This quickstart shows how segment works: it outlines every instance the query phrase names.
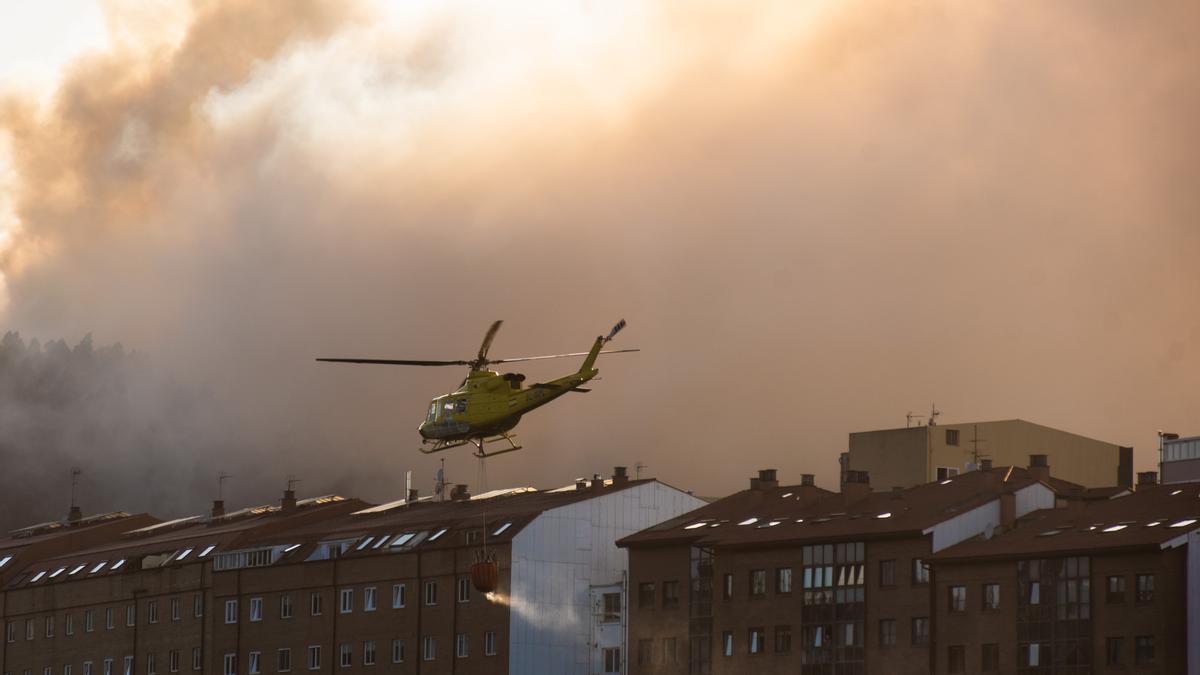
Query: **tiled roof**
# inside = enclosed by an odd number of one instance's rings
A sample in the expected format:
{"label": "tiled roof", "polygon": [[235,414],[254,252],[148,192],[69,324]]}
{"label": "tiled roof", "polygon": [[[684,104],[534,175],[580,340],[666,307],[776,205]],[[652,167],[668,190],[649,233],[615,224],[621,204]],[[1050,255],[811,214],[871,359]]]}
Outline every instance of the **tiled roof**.
{"label": "tiled roof", "polygon": [[1067,507],[1035,511],[1018,520],[1014,528],[989,539],[975,538],[945,549],[934,556],[935,560],[948,561],[993,557],[1020,557],[1078,552],[1096,552],[1135,548],[1157,548],[1195,529],[1200,529],[1200,483],[1180,483],[1166,485],[1144,486],[1132,492],[1124,491],[1109,499],[1081,502]]}
{"label": "tiled roof", "polygon": [[[917,532],[995,499],[1004,491],[1021,489],[1037,482],[1027,469],[1019,467],[997,467],[990,470],[968,472],[945,481],[928,483],[902,490],[872,492],[861,499],[848,501],[846,495],[815,488],[817,496],[806,504],[799,501],[798,492],[805,486],[789,486],[760,490],[747,490],[619,540],[620,546],[647,546],[684,543],[715,547],[765,547],[787,545],[810,540],[829,540],[899,535]],[[1079,487],[1072,483],[1060,481],[1060,487]]]}

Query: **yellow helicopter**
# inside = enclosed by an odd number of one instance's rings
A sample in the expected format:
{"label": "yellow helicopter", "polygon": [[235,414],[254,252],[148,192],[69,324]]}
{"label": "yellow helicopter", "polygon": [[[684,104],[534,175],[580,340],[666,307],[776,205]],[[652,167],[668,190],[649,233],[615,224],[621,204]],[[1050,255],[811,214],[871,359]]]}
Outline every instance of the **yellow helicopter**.
{"label": "yellow helicopter", "polygon": [[[598,336],[588,352],[500,359],[488,359],[487,354],[502,321],[495,321],[487,331],[476,359],[451,361],[339,358],[318,358],[316,361],[369,364],[428,366],[470,366],[470,371],[456,391],[432,399],[425,419],[418,430],[423,439],[420,451],[427,454],[470,444],[475,446],[475,455],[482,458],[522,449],[511,432],[523,415],[569,392],[589,392],[581,385],[596,377],[599,371],[594,366],[598,355],[640,351],[636,349],[603,350],[603,347],[627,324],[622,318],[606,336]],[[552,359],[585,356],[579,371],[545,382],[524,386],[525,375],[518,373],[498,373],[487,368],[494,364]],[[505,440],[510,447],[491,452],[485,451],[485,444]]]}

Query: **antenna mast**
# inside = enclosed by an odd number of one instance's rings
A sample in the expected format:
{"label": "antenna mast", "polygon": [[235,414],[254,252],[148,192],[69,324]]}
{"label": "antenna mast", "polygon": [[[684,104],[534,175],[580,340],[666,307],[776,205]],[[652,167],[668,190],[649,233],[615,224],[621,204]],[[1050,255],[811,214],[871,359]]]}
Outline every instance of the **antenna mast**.
{"label": "antenna mast", "polygon": [[71,481],[70,507],[72,511],[77,508],[77,492],[78,478],[82,473],[82,469],[78,467],[73,467],[70,469]]}
{"label": "antenna mast", "polygon": [[973,437],[970,441],[972,445],[972,460],[975,466],[978,468],[980,464],[980,460],[988,455],[979,453],[979,443],[987,440],[979,438],[978,433],[978,426],[976,423],[973,427]]}
{"label": "antenna mast", "polygon": [[928,426],[932,427],[937,425],[936,418],[942,414],[942,411],[939,411],[936,407],[935,402],[931,407],[931,412],[929,417]]}
{"label": "antenna mast", "polygon": [[226,480],[232,477],[231,475],[223,471],[218,472],[218,500],[223,501],[223,485]]}

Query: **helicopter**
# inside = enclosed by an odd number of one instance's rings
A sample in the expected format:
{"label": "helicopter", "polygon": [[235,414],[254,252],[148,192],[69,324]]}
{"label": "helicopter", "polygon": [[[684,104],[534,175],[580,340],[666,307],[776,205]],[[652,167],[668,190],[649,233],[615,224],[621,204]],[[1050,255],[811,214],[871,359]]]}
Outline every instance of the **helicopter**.
{"label": "helicopter", "polygon": [[[340,358],[316,358],[321,362],[423,366],[468,366],[470,370],[458,388],[453,392],[436,397],[430,403],[425,420],[417,427],[422,439],[421,453],[430,454],[470,444],[474,446],[474,455],[483,458],[522,449],[511,432],[525,414],[548,403],[569,392],[587,393],[591,390],[581,386],[597,376],[595,361],[599,355],[641,351],[637,349],[602,349],[627,325],[623,318],[605,335],[598,336],[589,351],[554,355],[497,359],[488,359],[489,348],[503,322],[498,320],[491,324],[474,359],[441,361],[429,360]],[[488,368],[495,364],[573,357],[585,356],[579,371],[545,382],[524,385],[527,376],[519,373],[499,373]],[[506,440],[510,446],[490,452],[484,448],[487,444]]]}

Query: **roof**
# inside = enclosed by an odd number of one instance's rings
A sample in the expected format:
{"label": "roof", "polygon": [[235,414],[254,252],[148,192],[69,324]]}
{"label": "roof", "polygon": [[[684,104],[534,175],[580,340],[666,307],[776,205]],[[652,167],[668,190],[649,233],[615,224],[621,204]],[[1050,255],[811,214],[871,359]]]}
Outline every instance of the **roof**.
{"label": "roof", "polygon": [[1139,487],[1135,492],[1123,491],[1108,499],[1080,502],[1073,506],[1035,511],[1019,519],[1013,529],[988,539],[978,537],[947,548],[937,554],[933,559],[945,562],[984,558],[1004,558],[1046,555],[1064,555],[1077,552],[1107,552],[1129,549],[1159,548],[1200,527],[1200,482]]}
{"label": "roof", "polygon": [[[947,480],[907,488],[872,493],[858,500],[848,499],[845,493],[835,493],[810,486],[789,486],[760,490],[747,490],[619,540],[617,545],[634,547],[685,543],[713,547],[748,548],[792,545],[809,541],[822,541],[911,535],[996,499],[1003,491],[1020,489],[1038,483],[1026,468],[1018,467],[997,467],[992,469],[968,472]],[[807,487],[817,495],[802,502],[798,492]],[[1066,481],[1059,481],[1061,486],[1081,487]]]}
{"label": "roof", "polygon": [[1024,424],[1091,441],[1116,446],[1120,445],[1109,441],[1105,441],[1080,434],[1018,418],[991,420],[964,422],[940,422],[932,426],[925,424],[915,426],[851,432],[851,435],[887,432],[910,431],[924,428],[927,432],[941,428],[952,428],[976,425],[1014,424]]}

